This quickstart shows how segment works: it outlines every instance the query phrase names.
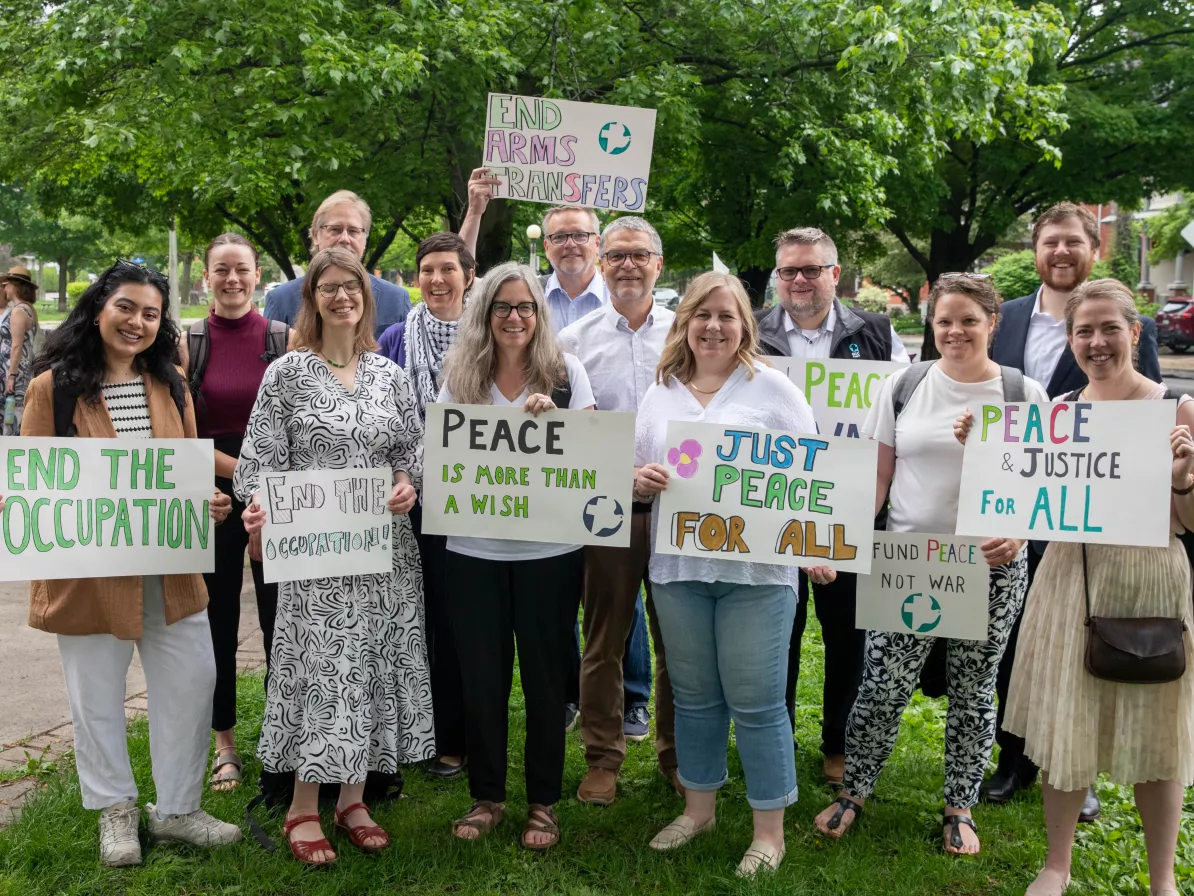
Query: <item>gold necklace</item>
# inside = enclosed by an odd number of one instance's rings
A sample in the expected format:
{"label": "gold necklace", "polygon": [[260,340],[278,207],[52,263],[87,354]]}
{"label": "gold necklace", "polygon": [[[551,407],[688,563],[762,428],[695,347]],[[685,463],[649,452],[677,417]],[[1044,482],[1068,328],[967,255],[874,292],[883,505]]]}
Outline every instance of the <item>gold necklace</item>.
{"label": "gold necklace", "polygon": [[712,390],[705,390],[698,387],[693,383],[691,381],[686,384],[692,389],[697,392],[706,395],[711,395],[716,394],[725,384],[725,380],[716,388]]}

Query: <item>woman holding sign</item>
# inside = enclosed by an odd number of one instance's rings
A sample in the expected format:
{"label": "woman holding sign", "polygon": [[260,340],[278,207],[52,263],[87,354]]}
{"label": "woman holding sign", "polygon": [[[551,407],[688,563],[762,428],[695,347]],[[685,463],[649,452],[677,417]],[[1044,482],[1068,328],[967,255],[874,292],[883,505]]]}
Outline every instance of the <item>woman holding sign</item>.
{"label": "woman holding sign", "polygon": [[[100,810],[100,860],[111,867],[141,863],[137,793],[129,760],[124,705],[127,674],[135,642],[147,680],[151,751],[157,804],[146,804],[150,841],[176,840],[202,846],[229,844],[242,837],[238,827],[215,819],[200,808],[215,676],[203,578],[199,573],[32,581],[29,626],[56,633],[73,722],[76,762],[84,808]],[[167,280],[161,273],[122,261],[105,271],[84,293],[37,360],[27,395],[21,436],[139,439],[196,437],[194,411],[177,363],[178,330],[170,318]],[[228,516],[231,500],[217,491],[210,515],[218,523]]]}
{"label": "woman holding sign", "polygon": [[[986,275],[943,274],[931,292],[927,308],[941,360],[913,365],[892,375],[884,384],[862,430],[880,443],[875,509],[890,501],[888,531],[947,535],[955,533],[964,448],[954,438],[953,422],[969,407],[1008,400],[1048,401],[1043,387],[1016,371],[991,362],[987,349],[996,325],[1001,300]],[[1019,539],[991,538],[981,545],[990,573],[987,640],[981,641],[947,640],[947,682],[949,702],[945,741],[944,850],[952,854],[978,854],[980,845],[970,808],[976,804],[995,733],[995,684],[998,667],[1014,621],[1025,598],[1027,567]],[[832,838],[841,837],[859,817],[894,746],[900,720],[936,638],[922,634],[868,631],[862,685],[848,719],[844,787],[836,801],[814,820],[818,829]]]}
{"label": "woman holding sign", "polygon": [[[1043,799],[1049,846],[1045,867],[1027,891],[1030,896],[1059,896],[1069,883],[1073,836],[1085,795],[1099,773],[1108,773],[1116,783],[1134,785],[1136,804],[1144,827],[1152,895],[1177,895],[1174,862],[1184,791],[1194,780],[1194,685],[1190,565],[1178,533],[1194,530],[1194,403],[1182,395],[1170,439],[1172,457],[1169,546],[1162,548],[1052,542],[1043,556],[1024,616],[1011,682],[1006,720],[1007,729],[1026,738],[1026,754],[1044,770]],[[1176,397],[1134,369],[1133,354],[1141,329],[1132,292],[1117,281],[1103,278],[1080,285],[1067,301],[1065,313],[1069,345],[1089,385],[1061,398],[1066,401],[1151,400]],[[1095,676],[1102,671],[1083,657],[1096,631],[1083,623],[1088,616],[1103,617],[1096,622],[1121,624],[1145,617],[1173,622],[1175,667],[1169,675],[1146,674],[1137,678],[1164,683],[1128,683],[1132,670],[1124,668],[1114,681]],[[971,420],[959,420],[959,438],[964,438]]]}
{"label": "woman holding sign", "polygon": [[[516,640],[526,710],[525,767],[528,815],[522,845],[540,852],[559,843],[558,821],[552,807],[560,798],[565,755],[565,686],[583,583],[583,558],[579,545],[530,542],[505,539],[448,536],[447,597],[462,667],[472,809],[453,824],[454,835],[472,841],[490,832],[505,817],[509,698]],[[522,408],[532,415],[559,408],[590,410],[596,404],[585,369],[576,357],[558,349],[537,278],[528,267],[509,262],[490,270],[465,310],[458,339],[448,354],[440,402]]]}
{"label": "woman holding sign", "polygon": [[388,835],[373,822],[362,797],[368,772],[396,773],[399,765],[423,761],[433,755],[432,710],[423,633],[422,584],[417,547],[408,516],[422,475],[422,423],[403,369],[373,351],[374,305],[369,277],[353,252],[337,247],[318,252],[304,277],[294,350],[268,367],[250,419],[234,477],[237,496],[249,505],[243,516],[249,535],[260,532],[267,517],[259,499],[263,475],[272,471],[343,470],[390,467],[394,485],[387,504],[392,517],[392,568],[389,573],[281,582],[259,755],[267,771],[295,773],[294,796],[283,828],[292,852],[303,863],[326,866],[337,859],[320,828],[318,797],[320,783],[340,783],[334,822],[360,850],[373,853],[390,845]]}

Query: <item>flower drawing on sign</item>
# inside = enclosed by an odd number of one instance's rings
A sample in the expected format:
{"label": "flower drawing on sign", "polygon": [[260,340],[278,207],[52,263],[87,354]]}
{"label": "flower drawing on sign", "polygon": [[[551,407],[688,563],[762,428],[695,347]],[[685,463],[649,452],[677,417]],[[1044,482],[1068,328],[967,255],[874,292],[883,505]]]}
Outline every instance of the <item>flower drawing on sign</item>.
{"label": "flower drawing on sign", "polygon": [[692,439],[686,439],[676,448],[669,449],[667,456],[668,463],[675,468],[678,475],[682,478],[692,478],[697,473],[698,467],[697,458],[701,455],[702,451],[700,443]]}

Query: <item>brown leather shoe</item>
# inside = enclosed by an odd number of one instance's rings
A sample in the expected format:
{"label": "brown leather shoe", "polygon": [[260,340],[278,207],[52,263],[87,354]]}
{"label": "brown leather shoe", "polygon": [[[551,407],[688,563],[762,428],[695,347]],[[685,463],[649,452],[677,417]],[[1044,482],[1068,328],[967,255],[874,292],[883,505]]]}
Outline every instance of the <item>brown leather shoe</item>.
{"label": "brown leather shoe", "polygon": [[665,769],[661,767],[660,772],[667,780],[671,785],[678,796],[682,798],[686,798],[686,789],[679,779],[677,768],[669,768]]}
{"label": "brown leather shoe", "polygon": [[604,806],[610,805],[615,801],[617,786],[617,773],[612,770],[601,768],[590,768],[578,788],[577,797],[580,802]]}

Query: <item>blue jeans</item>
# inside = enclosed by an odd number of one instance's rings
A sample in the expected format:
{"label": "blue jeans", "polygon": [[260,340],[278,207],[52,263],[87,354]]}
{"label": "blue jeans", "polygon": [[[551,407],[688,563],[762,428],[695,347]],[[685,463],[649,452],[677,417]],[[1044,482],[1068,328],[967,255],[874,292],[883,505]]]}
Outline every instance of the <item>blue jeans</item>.
{"label": "blue jeans", "polygon": [[676,744],[680,782],[695,791],[717,791],[728,779],[726,763],[730,719],[735,723],[736,741],[746,780],[748,801],[754,810],[779,810],[796,801],[798,795],[791,730],[786,711],[785,696],[789,643],[796,606],[796,593],[787,585],[746,585],[688,581],[663,584],[652,582],[654,601],[667,651],[675,705]]}
{"label": "blue jeans", "polygon": [[[623,662],[624,707],[626,711],[635,705],[647,706],[650,701],[653,681],[649,640],[641,589],[635,607],[631,631],[627,639]],[[578,621],[574,628],[575,669],[571,670],[567,690],[568,702],[575,704],[579,702],[580,627]]]}

